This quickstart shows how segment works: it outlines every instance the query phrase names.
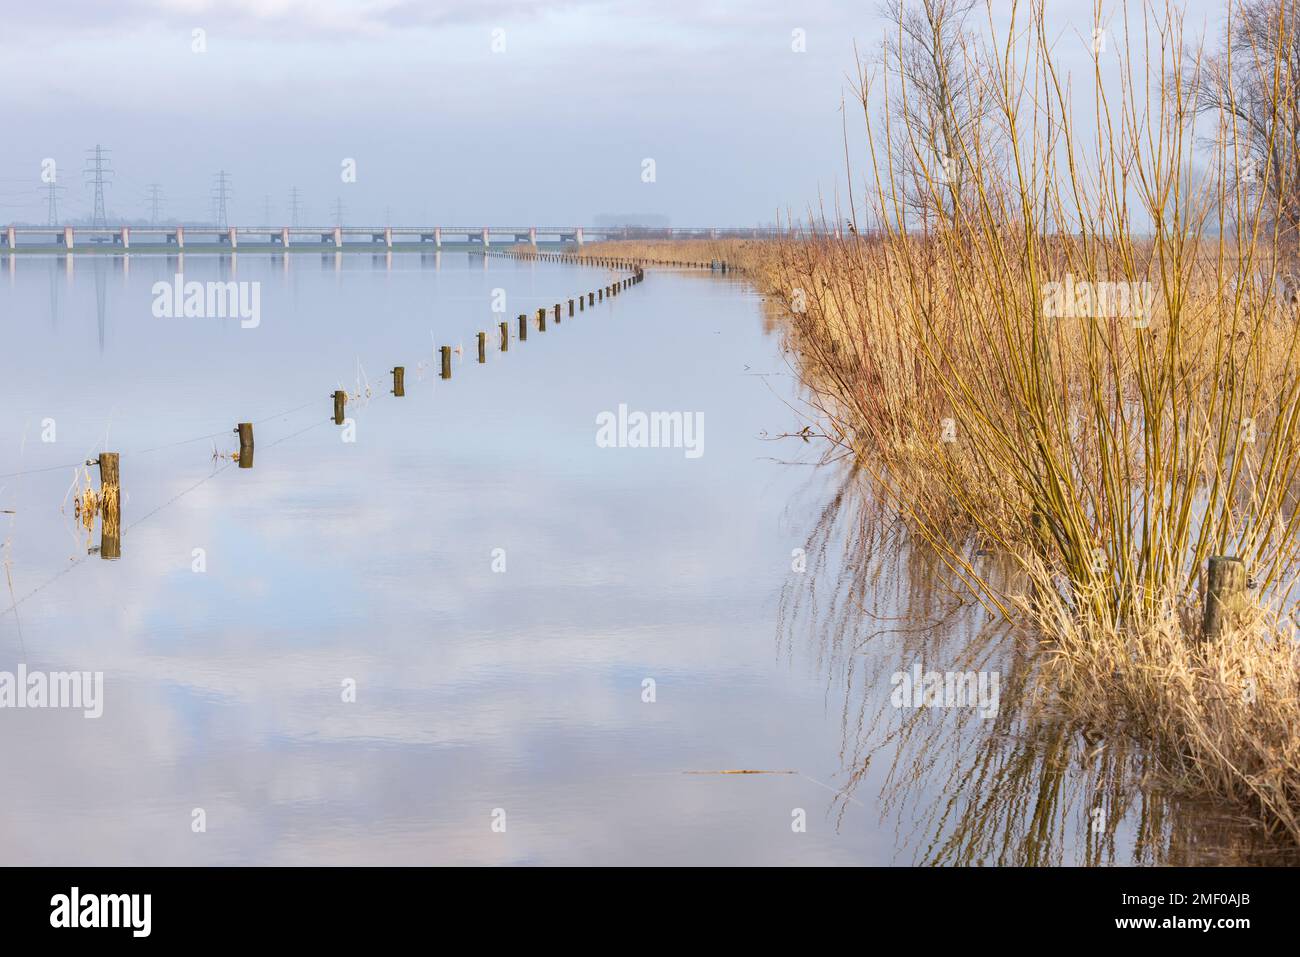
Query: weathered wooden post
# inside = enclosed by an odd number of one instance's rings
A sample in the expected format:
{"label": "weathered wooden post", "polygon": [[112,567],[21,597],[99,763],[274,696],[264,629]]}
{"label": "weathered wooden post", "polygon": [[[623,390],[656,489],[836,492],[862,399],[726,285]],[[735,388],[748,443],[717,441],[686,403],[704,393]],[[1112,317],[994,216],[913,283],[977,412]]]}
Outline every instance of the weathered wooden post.
{"label": "weathered wooden post", "polygon": [[559,324],[561,321],[561,304],[557,302],[554,306],[554,318],[556,323]]}
{"label": "weathered wooden post", "polygon": [[568,314],[570,317],[574,317],[574,299],[570,298],[568,301]]}
{"label": "weathered wooden post", "polygon": [[110,499],[117,499],[120,489],[120,454],[115,452],[102,452],[98,458],[97,462],[100,472],[100,500],[105,503]]}
{"label": "weathered wooden post", "polygon": [[581,295],[577,299],[579,311],[585,311],[585,303],[586,297]]}
{"label": "weathered wooden post", "polygon": [[393,394],[397,397],[404,397],[404,367],[400,366],[395,366],[392,371],[393,379]]}
{"label": "weathered wooden post", "polygon": [[603,301],[604,295],[604,290],[602,289],[597,291],[598,299],[599,301]]}
{"label": "weathered wooden post", "polygon": [[595,305],[595,292],[589,292],[588,297],[588,305]]}
{"label": "weathered wooden post", "polygon": [[481,365],[486,362],[486,332],[482,331],[477,333],[478,357],[478,361]]}
{"label": "weathered wooden post", "polygon": [[546,308],[538,308],[538,315],[539,331],[544,332],[546,331]]}
{"label": "weathered wooden post", "polygon": [[337,390],[333,393],[334,413],[334,423],[340,426],[344,421],[344,412],[347,399],[347,395],[345,391],[341,390]]}
{"label": "weathered wooden post", "polygon": [[101,534],[100,557],[107,560],[117,559],[121,557],[120,534],[120,487],[119,452],[102,452],[98,459],[100,479]]}
{"label": "weathered wooden post", "polygon": [[239,423],[235,430],[239,436],[239,455],[238,464],[241,469],[253,468],[254,443],[253,423]]}
{"label": "weathered wooden post", "polygon": [[1207,561],[1204,615],[1202,625],[1202,639],[1208,640],[1218,637],[1225,625],[1244,604],[1247,585],[1246,567],[1241,559],[1225,556],[1211,556]]}
{"label": "weathered wooden post", "polygon": [[509,335],[508,323],[504,321],[499,322],[500,336],[500,351],[504,352],[508,351]]}
{"label": "weathered wooden post", "polygon": [[526,341],[527,336],[528,322],[526,314],[520,314],[518,318],[519,334],[519,339],[522,341]]}
{"label": "weathered wooden post", "polygon": [[441,379],[450,379],[452,375],[451,368],[451,346],[440,346],[441,358]]}

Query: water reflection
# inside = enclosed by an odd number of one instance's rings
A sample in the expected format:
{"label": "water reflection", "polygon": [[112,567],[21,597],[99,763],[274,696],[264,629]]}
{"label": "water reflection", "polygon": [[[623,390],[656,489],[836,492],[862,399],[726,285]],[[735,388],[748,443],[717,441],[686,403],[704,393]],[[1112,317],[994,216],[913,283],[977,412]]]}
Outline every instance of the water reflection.
{"label": "water reflection", "polygon": [[[0,759],[12,783],[0,792],[0,863],[853,863],[883,859],[871,815],[858,810],[841,834],[827,822],[838,727],[825,713],[817,679],[772,660],[771,629],[791,541],[782,513],[797,474],[766,460],[759,432],[794,426],[783,379],[757,380],[744,370],[776,365],[755,297],[742,287],[662,275],[523,342],[500,342],[500,324],[608,283],[605,270],[470,255],[394,254],[392,272],[367,254],[347,256],[341,278],[318,267],[315,250],[271,257],[240,254],[239,280],[263,283],[262,324],[155,318],[152,287],[179,272],[180,259],[133,255],[130,283],[108,283],[104,351],[89,332],[99,308],[92,261],[59,296],[66,320],[54,331],[44,319],[48,260],[19,256],[17,286],[0,290],[8,349],[0,350],[0,392],[17,415],[0,417],[0,495],[12,580],[0,609],[0,669],[103,670],[106,702],[102,719],[30,710],[0,713]],[[706,456],[688,460],[680,449],[608,450],[594,443],[596,415],[623,402],[645,409],[700,411],[708,423]],[[102,531],[82,529],[65,500],[73,470],[105,450],[121,452],[121,561],[96,560]],[[210,281],[231,275],[222,256],[187,253],[185,279]],[[443,345],[476,350],[483,331],[486,363],[457,356],[452,380],[441,378]],[[255,468],[236,469],[238,422],[256,428]],[[345,389],[356,442],[332,424],[332,392]],[[685,770],[795,768],[798,775],[686,775]],[[488,814],[497,806],[510,810],[509,834],[493,833]],[[404,397],[389,396],[388,369],[405,367]],[[209,834],[189,832],[192,808],[206,809]],[[57,418],[58,442],[41,442],[37,425]],[[807,810],[808,833],[790,831],[792,808]],[[658,703],[642,701],[645,678],[658,680]],[[356,702],[340,701],[342,680],[356,680]],[[492,311],[497,289],[509,294],[509,312]],[[494,549],[508,555],[506,572],[493,571]]]}
{"label": "water reflection", "polygon": [[[49,287],[49,298],[51,329],[57,330],[59,322],[59,294],[58,265],[57,260],[51,257],[48,263]],[[7,258],[10,270],[11,286],[15,278],[15,268],[17,257],[10,254]]]}
{"label": "water reflection", "polygon": [[[97,256],[92,259],[95,289],[96,309],[99,348],[101,355],[104,350],[107,321],[107,284],[108,272],[112,264],[106,257]],[[69,262],[74,257],[69,256]]]}
{"label": "water reflection", "polygon": [[[876,764],[885,764],[877,798],[882,822],[895,830],[898,856],[905,862],[927,865],[1295,864],[1300,858],[1294,849],[1276,846],[1255,822],[1225,809],[1181,800],[1159,792],[1152,783],[1159,757],[1126,736],[1107,737],[1072,722],[1039,679],[1035,639],[997,619],[960,592],[955,577],[931,551],[910,541],[901,524],[869,493],[870,481],[851,465],[825,465],[841,474],[829,497],[815,482],[791,510],[816,515],[807,539],[807,573],[793,576],[784,592],[779,613],[779,645],[786,656],[812,653],[826,681],[828,702],[838,701],[842,741],[836,818],[840,823]],[[897,675],[917,667],[942,672],[993,672],[1000,676],[1000,706],[990,719],[971,707],[898,707],[891,693]],[[991,576],[1013,574],[992,556],[983,556]]]}
{"label": "water reflection", "polygon": [[[685,271],[656,272],[630,295],[596,299],[606,271],[467,254],[349,255],[341,274],[318,267],[312,251],[240,256],[239,279],[263,283],[263,323],[161,320],[152,314],[154,282],[234,276],[228,255],[133,256],[129,279],[100,293],[92,260],[63,291],[66,258],[20,257],[15,286],[0,288],[7,347],[0,359],[0,478],[8,599],[0,609],[0,668],[104,670],[106,705],[101,719],[34,711],[0,714],[0,764],[11,772],[0,797],[0,863],[351,863],[838,864],[1242,859],[1248,829],[1142,797],[1140,760],[1042,713],[1030,723],[1012,701],[1032,696],[1033,651],[945,587],[944,568],[869,509],[851,472],[776,463],[760,434],[798,431],[797,390],[755,296],[744,285]],[[992,720],[953,710],[900,711],[889,706],[890,674],[914,666],[1000,670],[1000,710]],[[707,422],[707,454],[695,461],[676,450],[604,450],[593,441],[595,416],[624,402],[643,409],[701,411]],[[105,542],[71,514],[86,460],[106,450],[121,452],[121,562],[89,560]],[[517,316],[587,293],[574,319],[512,343]],[[256,429],[256,468],[237,469],[239,422]],[[333,392],[345,391],[356,442],[331,423]],[[1095,842],[1088,831],[1099,794],[1115,837]],[[789,775],[687,775],[684,770],[796,769]],[[217,825],[199,839],[188,830],[196,805]],[[488,814],[509,807],[510,834],[492,833]],[[808,571],[791,573],[791,548],[807,545]],[[401,399],[389,395],[389,369],[407,370]],[[37,424],[57,419],[58,442],[40,441]],[[463,364],[443,380],[442,345]],[[807,833],[791,832],[792,808],[807,811]],[[339,701],[343,678],[357,681],[357,702]],[[645,678],[658,681],[658,702],[642,700]],[[508,572],[493,571],[494,549],[508,552]],[[102,351],[89,333],[93,315],[105,330]],[[509,293],[509,311],[492,311],[498,288]],[[782,622],[780,660],[771,647],[774,621]],[[464,357],[482,341],[486,363]]]}

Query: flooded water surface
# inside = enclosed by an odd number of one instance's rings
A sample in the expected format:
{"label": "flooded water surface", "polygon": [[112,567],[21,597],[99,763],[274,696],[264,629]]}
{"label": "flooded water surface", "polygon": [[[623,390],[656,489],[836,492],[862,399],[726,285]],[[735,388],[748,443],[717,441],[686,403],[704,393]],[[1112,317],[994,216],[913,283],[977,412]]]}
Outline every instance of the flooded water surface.
{"label": "flooded water surface", "polygon": [[[687,864],[1240,863],[1276,859],[1250,823],[1150,795],[1131,744],[1095,740],[1064,722],[1023,718],[1017,697],[1035,663],[1026,644],[946,589],[941,570],[873,510],[861,477],[800,436],[802,391],[761,301],[743,282],[692,271],[648,269],[645,282],[569,316],[568,301],[626,275],[622,270],[448,252],[433,254],[11,257],[0,263],[0,529],[6,578],[0,582],[0,672],[103,674],[99,717],[77,708],[0,707],[0,862],[7,864]],[[107,451],[121,453],[120,546],[105,548],[100,520],[82,523],[75,504],[100,475],[83,464]],[[235,283],[246,308],[232,317],[184,316],[184,283]],[[970,699],[915,708],[910,682],[933,671],[973,676]],[[677,429],[672,447],[635,447],[639,412]],[[253,467],[238,466],[238,422],[254,423]],[[334,391],[349,393],[344,425],[332,422]],[[392,367],[405,366],[405,396],[393,396]],[[441,378],[442,346],[452,346],[450,379]]]}

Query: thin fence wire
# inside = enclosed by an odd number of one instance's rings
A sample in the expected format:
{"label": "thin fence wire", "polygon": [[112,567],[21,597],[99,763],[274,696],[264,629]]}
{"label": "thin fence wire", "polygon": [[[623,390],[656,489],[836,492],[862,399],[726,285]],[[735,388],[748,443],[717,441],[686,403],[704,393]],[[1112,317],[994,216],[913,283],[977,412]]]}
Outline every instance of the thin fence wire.
{"label": "thin fence wire", "polygon": [[[228,460],[206,475],[120,530],[123,536],[223,473],[236,464],[234,460]],[[90,557],[89,553],[73,559],[57,573],[16,600],[0,613],[0,618],[16,612],[20,606],[81,565]],[[227,429],[144,449],[127,451],[123,455],[139,455],[166,450],[231,434]],[[578,256],[569,256],[564,260],[586,265],[596,265],[608,268],[626,268],[631,264],[645,264],[646,260]],[[0,474],[0,479],[82,467],[91,463],[84,461]],[[331,422],[333,417],[327,417],[262,446],[270,449]],[[316,404],[318,400],[310,400],[293,408],[254,420],[252,424],[260,424],[294,414]],[[504,251],[485,251],[484,255],[527,259],[535,256]],[[584,297],[596,294],[596,290],[580,294]],[[639,270],[634,270],[629,278],[637,276]],[[533,254],[548,257],[555,254]]]}

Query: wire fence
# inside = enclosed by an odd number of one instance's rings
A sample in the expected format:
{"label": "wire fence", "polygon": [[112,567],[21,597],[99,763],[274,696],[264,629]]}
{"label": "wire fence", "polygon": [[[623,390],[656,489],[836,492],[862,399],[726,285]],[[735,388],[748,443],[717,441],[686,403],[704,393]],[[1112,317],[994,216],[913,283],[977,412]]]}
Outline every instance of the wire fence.
{"label": "wire fence", "polygon": [[[482,255],[527,260],[548,261],[621,270],[626,273],[609,284],[568,299],[570,316],[574,315],[574,303],[583,300],[592,305],[611,299],[644,280],[644,265],[661,264],[651,260],[578,254],[506,250],[484,250]],[[220,466],[121,529],[122,537],[238,463],[235,458],[225,458]],[[21,605],[84,563],[91,553],[76,558],[49,579],[19,597],[13,597],[11,584],[11,604],[0,613],[0,617],[16,612]],[[168,450],[238,432],[238,426],[145,448],[118,453],[127,457]],[[0,479],[82,468],[96,464],[98,458],[0,474]],[[321,418],[307,426],[266,444],[262,448],[272,448],[329,423],[341,424],[336,404],[336,415]],[[314,398],[283,411],[254,420],[251,424],[257,425],[292,415],[323,402]],[[541,307],[534,313],[520,314],[520,322],[531,324],[534,314],[538,317],[539,329],[544,331],[548,307]],[[364,373],[359,370],[358,398],[363,394],[367,400],[375,397],[367,382],[363,389],[360,383]],[[444,361],[442,378],[451,378],[446,358],[451,346],[442,346]],[[503,321],[501,349],[507,345],[509,334]],[[701,267],[709,265],[702,263],[661,263],[667,265]],[[556,322],[560,322],[562,302],[553,304]],[[477,334],[483,343],[491,330],[480,330]]]}

